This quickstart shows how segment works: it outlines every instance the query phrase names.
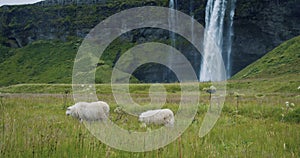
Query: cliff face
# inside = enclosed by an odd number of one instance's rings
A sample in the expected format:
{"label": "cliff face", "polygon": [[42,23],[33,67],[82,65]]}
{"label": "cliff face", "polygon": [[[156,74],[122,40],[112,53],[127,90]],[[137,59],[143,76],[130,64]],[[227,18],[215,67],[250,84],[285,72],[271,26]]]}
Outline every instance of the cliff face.
{"label": "cliff face", "polygon": [[[38,40],[44,40],[55,39],[66,41],[76,37],[84,38],[91,29],[105,18],[118,12],[129,8],[148,5],[155,6],[163,6],[168,7],[168,0],[145,0],[147,1],[133,0],[124,1],[118,0],[91,0],[87,1],[73,0],[47,0],[43,2],[33,5],[19,6],[4,6],[0,8],[0,44],[10,47],[23,47],[32,42]],[[300,0],[237,0],[236,13],[234,21],[234,32],[233,47],[232,51],[233,65],[232,73],[234,74],[246,66],[259,58],[282,42],[300,34]],[[141,29],[128,34],[122,38],[126,41],[138,43],[154,40],[166,41],[169,37],[168,32],[160,31],[156,29],[150,30]],[[194,14],[197,20],[204,25],[204,17],[206,0],[193,1],[189,2],[181,0],[178,0],[178,4],[179,10],[187,14]],[[137,76],[144,76],[144,78],[151,78],[147,72],[152,72],[163,73],[160,66],[150,71],[149,66],[145,66],[144,72],[136,72]],[[191,61],[197,71],[202,57],[195,57],[190,53],[184,53]],[[181,50],[187,52],[193,52],[193,49],[182,44]],[[191,3],[193,6],[191,12]]]}
{"label": "cliff face", "polygon": [[285,0],[261,0],[263,1],[251,0],[245,1],[238,0],[237,3],[236,15],[234,23],[234,29],[235,35],[233,45],[233,73],[237,73],[242,68],[248,65],[262,56],[283,42],[296,36],[300,34],[300,1],[298,0],[293,1]]}

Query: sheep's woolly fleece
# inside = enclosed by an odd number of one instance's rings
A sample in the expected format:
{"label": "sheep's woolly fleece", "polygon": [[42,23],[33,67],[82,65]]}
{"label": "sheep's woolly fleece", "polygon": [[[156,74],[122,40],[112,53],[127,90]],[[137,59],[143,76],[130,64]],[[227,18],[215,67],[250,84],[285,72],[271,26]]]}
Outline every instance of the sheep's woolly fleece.
{"label": "sheep's woolly fleece", "polygon": [[92,103],[84,102],[79,102],[72,106],[68,107],[66,111],[66,115],[70,115],[75,118],[81,121],[104,121],[108,119],[110,109],[108,104],[107,103],[102,101],[97,101],[99,102],[90,102]]}
{"label": "sheep's woolly fleece", "polygon": [[139,121],[147,124],[151,124],[164,125],[168,127],[173,127],[174,125],[174,116],[173,112],[169,109],[159,109],[155,110],[151,110],[141,113],[139,117]]}

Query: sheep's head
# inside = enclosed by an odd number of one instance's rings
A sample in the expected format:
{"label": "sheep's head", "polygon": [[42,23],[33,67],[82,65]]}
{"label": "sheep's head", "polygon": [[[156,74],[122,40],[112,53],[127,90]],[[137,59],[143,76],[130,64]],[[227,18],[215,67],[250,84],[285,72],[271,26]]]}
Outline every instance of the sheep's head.
{"label": "sheep's head", "polygon": [[66,111],[66,115],[69,116],[70,115],[75,118],[78,118],[79,116],[76,109],[75,105],[68,107]]}
{"label": "sheep's head", "polygon": [[67,116],[71,115],[72,107],[73,106],[71,106],[67,108],[66,113]]}
{"label": "sheep's head", "polygon": [[173,127],[174,126],[174,122],[175,122],[174,118],[172,114],[170,114],[166,117],[164,117],[164,119],[165,123],[164,121],[165,126],[169,127]]}
{"label": "sheep's head", "polygon": [[138,121],[141,122],[145,121],[144,120],[144,117],[139,116],[139,117]]}

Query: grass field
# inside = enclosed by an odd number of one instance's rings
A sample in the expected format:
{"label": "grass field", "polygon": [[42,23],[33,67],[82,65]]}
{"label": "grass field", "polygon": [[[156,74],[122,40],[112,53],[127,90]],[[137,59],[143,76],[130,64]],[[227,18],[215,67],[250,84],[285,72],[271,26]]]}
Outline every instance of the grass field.
{"label": "grass field", "polygon": [[[0,157],[156,157],[268,157],[300,157],[300,90],[296,90],[300,81],[294,81],[291,85],[289,80],[285,82],[278,80],[278,89],[272,89],[271,86],[261,86],[262,91],[257,90],[256,85],[264,85],[264,80],[250,80],[246,81],[229,81],[227,86],[228,90],[224,107],[221,116],[212,130],[203,138],[198,137],[198,133],[204,116],[209,106],[209,95],[204,92],[201,95],[197,113],[193,122],[185,132],[176,140],[170,144],[157,150],[141,153],[127,152],[111,148],[98,140],[87,130],[83,124],[72,118],[65,115],[66,107],[74,103],[71,94],[65,94],[65,90],[71,90],[71,86],[66,84],[57,85],[37,84],[12,86],[0,89],[1,94],[0,121]],[[117,116],[113,111],[117,105],[110,90],[110,84],[96,85],[98,98],[109,103],[111,107],[111,119],[117,124],[129,130],[143,130],[136,118],[128,115],[123,116],[121,120],[116,120]],[[150,85],[144,84],[137,84],[130,87],[132,97],[137,102],[141,104],[145,104],[149,102],[148,92]],[[178,84],[164,84],[168,93],[165,107],[176,109],[179,103],[180,89]],[[203,83],[198,86],[200,90],[210,85],[208,83]],[[148,128],[160,128],[160,126],[151,126]],[[285,106],[287,101],[289,102],[289,107]],[[234,92],[242,94],[237,96]]]}

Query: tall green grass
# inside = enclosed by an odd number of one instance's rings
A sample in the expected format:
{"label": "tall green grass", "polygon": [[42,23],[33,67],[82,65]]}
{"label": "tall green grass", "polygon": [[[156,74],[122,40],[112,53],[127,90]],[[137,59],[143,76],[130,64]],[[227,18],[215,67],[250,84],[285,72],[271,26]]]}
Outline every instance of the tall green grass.
{"label": "tall green grass", "polygon": [[[117,150],[109,147],[98,140],[85,128],[83,124],[72,118],[65,115],[66,106],[72,105],[73,101],[70,94],[56,93],[51,94],[36,94],[22,93],[6,94],[1,96],[0,125],[0,157],[300,157],[299,145],[300,139],[300,124],[292,120],[287,117],[282,120],[281,116],[286,100],[295,104],[294,110],[289,112],[290,117],[300,117],[292,114],[299,112],[299,105],[300,101],[297,93],[291,94],[280,93],[270,94],[260,97],[254,94],[247,93],[240,98],[239,109],[236,109],[236,100],[235,96],[231,95],[226,96],[226,101],[221,116],[216,124],[209,134],[202,138],[197,137],[204,116],[209,106],[209,95],[202,92],[197,113],[193,122],[189,127],[178,139],[166,146],[157,150],[143,153],[135,153]],[[125,129],[143,131],[143,129],[135,116],[125,115],[119,120],[117,120],[117,114],[113,112],[117,105],[112,94],[104,90],[110,85],[98,85],[98,98],[109,103],[111,107],[111,120]],[[140,104],[144,104],[150,102],[147,93],[149,85],[134,85],[132,97]],[[175,111],[180,101],[178,91],[172,92],[178,85],[169,85],[167,102],[165,106]],[[150,128],[160,128],[160,126],[150,126]],[[64,89],[66,85],[60,85]]]}

